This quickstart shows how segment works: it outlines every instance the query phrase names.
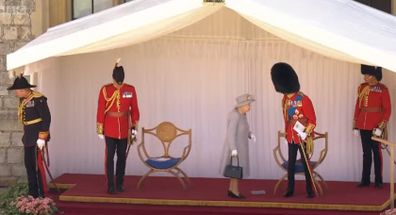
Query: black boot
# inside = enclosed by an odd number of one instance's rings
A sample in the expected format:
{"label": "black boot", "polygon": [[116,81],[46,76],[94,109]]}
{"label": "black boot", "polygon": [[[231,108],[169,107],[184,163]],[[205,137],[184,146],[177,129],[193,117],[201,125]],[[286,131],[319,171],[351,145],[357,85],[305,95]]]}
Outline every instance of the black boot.
{"label": "black boot", "polygon": [[114,194],[115,192],[114,185],[108,185],[107,193],[110,194]]}
{"label": "black boot", "polygon": [[293,191],[289,190],[282,195],[287,198],[289,197],[292,197],[294,193]]}
{"label": "black boot", "polygon": [[121,177],[117,177],[117,192],[124,192],[125,191],[123,185],[123,178]]}

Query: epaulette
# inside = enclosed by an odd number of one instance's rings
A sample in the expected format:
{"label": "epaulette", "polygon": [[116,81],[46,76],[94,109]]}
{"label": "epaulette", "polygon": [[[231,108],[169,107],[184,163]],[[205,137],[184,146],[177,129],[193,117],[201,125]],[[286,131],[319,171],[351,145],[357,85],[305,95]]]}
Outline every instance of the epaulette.
{"label": "epaulette", "polygon": [[306,95],[302,92],[300,91],[298,92],[297,93],[297,94],[303,97]]}
{"label": "epaulette", "polygon": [[124,83],[125,86],[130,87],[135,87],[129,84]]}
{"label": "epaulette", "polygon": [[366,83],[361,83],[358,88],[358,93],[360,93],[363,88],[369,84]]}
{"label": "epaulette", "polygon": [[378,83],[378,84],[381,88],[382,89],[388,89],[387,86],[381,83]]}

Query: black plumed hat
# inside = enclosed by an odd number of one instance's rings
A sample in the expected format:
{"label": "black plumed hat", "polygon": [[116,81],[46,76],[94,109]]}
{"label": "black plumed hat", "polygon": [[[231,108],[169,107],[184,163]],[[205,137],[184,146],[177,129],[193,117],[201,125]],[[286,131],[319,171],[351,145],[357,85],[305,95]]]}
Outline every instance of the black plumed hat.
{"label": "black plumed hat", "polygon": [[382,68],[380,67],[371,66],[362,64],[361,67],[361,73],[364,74],[370,75],[374,76],[377,80],[377,81],[381,81],[382,79]]}
{"label": "black plumed hat", "polygon": [[119,63],[121,59],[120,58],[116,60],[115,66],[113,70],[112,76],[115,81],[120,85],[123,83],[125,77],[124,68],[121,66],[119,66]]}
{"label": "black plumed hat", "polygon": [[285,94],[298,92],[300,90],[300,86],[298,77],[296,73],[292,67],[288,64],[283,62],[279,62],[279,63],[274,64],[271,69],[271,78],[274,85],[276,91]]}
{"label": "black plumed hat", "polygon": [[25,89],[36,87],[36,85],[31,85],[23,75],[20,75],[19,77],[18,75],[14,81],[13,85],[7,88],[7,90]]}

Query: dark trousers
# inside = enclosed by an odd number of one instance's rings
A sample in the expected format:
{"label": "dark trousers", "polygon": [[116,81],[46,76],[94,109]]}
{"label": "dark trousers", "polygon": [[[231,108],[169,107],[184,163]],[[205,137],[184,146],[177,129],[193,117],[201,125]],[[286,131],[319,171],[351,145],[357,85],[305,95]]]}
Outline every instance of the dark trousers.
{"label": "dark trousers", "polygon": [[299,144],[289,143],[288,146],[288,192],[294,192],[295,176],[295,168],[297,153],[298,149],[300,152],[301,158],[303,162],[305,174],[306,182],[306,192],[308,193],[312,193],[312,188],[311,181],[306,163],[304,159],[303,152]]}
{"label": "dark trousers", "polygon": [[374,157],[374,162],[375,182],[376,184],[383,183],[382,178],[382,152],[380,147],[380,143],[376,142],[371,139],[372,135],[372,130],[360,130],[361,139],[363,152],[363,166],[361,183],[368,184],[370,183],[370,178],[372,159],[372,153]]}
{"label": "dark trousers", "polygon": [[105,137],[106,145],[106,159],[105,163],[106,171],[106,175],[107,179],[108,187],[114,187],[114,156],[116,152],[117,154],[116,171],[116,179],[117,187],[123,185],[123,179],[125,174],[126,158],[127,138],[123,139],[117,139],[109,137]]}
{"label": "dark trousers", "polygon": [[44,194],[42,180],[41,176],[40,171],[37,165],[37,147],[35,146],[27,146],[29,147],[24,147],[24,162],[27,173],[28,180],[29,194],[35,198],[40,197],[44,197]]}

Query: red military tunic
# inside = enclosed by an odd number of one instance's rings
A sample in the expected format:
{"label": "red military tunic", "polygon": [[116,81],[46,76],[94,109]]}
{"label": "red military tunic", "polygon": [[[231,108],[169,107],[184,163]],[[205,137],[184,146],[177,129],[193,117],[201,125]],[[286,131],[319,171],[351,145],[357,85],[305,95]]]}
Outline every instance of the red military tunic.
{"label": "red military tunic", "polygon": [[305,95],[301,92],[297,92],[290,98],[286,95],[283,96],[282,102],[285,125],[286,138],[289,143],[293,142],[297,144],[300,144],[300,139],[297,134],[297,132],[293,130],[294,124],[298,121],[302,123],[306,127],[305,131],[309,134],[313,135],[313,131],[316,124],[316,117],[313,105],[309,97]]}
{"label": "red military tunic", "polygon": [[103,134],[108,137],[119,139],[123,139],[128,137],[129,129],[129,123],[128,117],[130,116],[131,123],[134,127],[139,120],[139,111],[137,99],[137,95],[134,87],[130,85],[126,84],[121,85],[120,89],[117,89],[113,84],[109,84],[102,87],[99,93],[98,105],[97,114],[97,128],[98,134]]}
{"label": "red military tunic", "polygon": [[365,130],[371,130],[377,127],[383,128],[389,119],[391,114],[391,104],[389,92],[387,87],[381,83],[371,86],[367,83],[364,83],[359,86],[358,91],[358,96],[355,107],[354,121],[355,123],[354,127],[358,129]]}

